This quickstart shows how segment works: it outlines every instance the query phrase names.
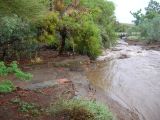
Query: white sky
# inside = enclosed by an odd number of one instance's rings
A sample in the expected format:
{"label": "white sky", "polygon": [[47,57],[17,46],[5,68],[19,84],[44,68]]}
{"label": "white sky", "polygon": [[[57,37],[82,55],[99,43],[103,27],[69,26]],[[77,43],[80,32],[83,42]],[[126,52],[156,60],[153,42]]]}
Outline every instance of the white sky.
{"label": "white sky", "polygon": [[[116,16],[118,21],[122,23],[132,23],[132,20],[134,20],[133,16],[130,14],[130,11],[134,12],[135,11],[140,10],[138,9],[143,9],[148,6],[148,4],[150,0],[109,0],[107,1],[111,1],[115,3],[116,10],[115,13]],[[155,0],[159,2],[160,2],[160,0]]]}

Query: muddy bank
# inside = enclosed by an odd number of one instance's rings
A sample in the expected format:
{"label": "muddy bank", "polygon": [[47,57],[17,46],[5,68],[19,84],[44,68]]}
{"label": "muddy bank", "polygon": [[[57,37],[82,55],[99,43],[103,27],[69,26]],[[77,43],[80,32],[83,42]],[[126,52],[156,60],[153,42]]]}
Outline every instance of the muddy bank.
{"label": "muddy bank", "polygon": [[[96,65],[97,63],[90,61],[88,57],[82,56],[67,56],[65,57],[63,56],[59,57],[51,58],[45,65],[45,63],[37,64],[22,65],[23,70],[32,73],[34,77],[33,77],[32,81],[21,82],[15,78],[12,79],[14,79],[14,83],[19,87],[23,89],[30,90],[34,90],[48,88],[55,86],[57,86],[58,82],[58,80],[63,79],[67,79],[65,80],[73,81],[72,82],[74,86],[74,93],[75,93],[74,97],[79,97],[87,99],[92,99],[103,102],[104,103],[109,106],[110,109],[117,118],[119,120],[138,120],[137,114],[128,109],[124,106],[120,104],[116,101],[111,98],[112,97],[107,96],[103,90],[98,90],[99,88],[95,87],[97,86],[92,85],[91,81],[88,79],[87,74],[91,67],[92,66]],[[45,57],[43,57],[47,59],[49,58]],[[51,59],[54,59],[53,62]],[[70,87],[72,88],[72,84]]]}
{"label": "muddy bank", "polygon": [[55,103],[58,100],[63,98],[64,99],[70,99],[74,97],[75,96],[74,92],[74,88],[72,87],[72,83],[67,83],[63,84],[60,84],[52,87],[40,89],[35,90],[37,91],[29,90],[24,90],[19,88],[15,91],[11,93],[7,94],[0,94],[0,119],[3,120],[54,120],[54,118],[49,114],[48,110],[50,109],[50,105]]}
{"label": "muddy bank", "polygon": [[127,40],[126,43],[127,41],[128,45],[133,45],[137,46],[138,45],[142,47],[143,49],[150,50],[156,50],[160,51],[160,42],[157,42],[148,44],[145,42],[133,40]]}

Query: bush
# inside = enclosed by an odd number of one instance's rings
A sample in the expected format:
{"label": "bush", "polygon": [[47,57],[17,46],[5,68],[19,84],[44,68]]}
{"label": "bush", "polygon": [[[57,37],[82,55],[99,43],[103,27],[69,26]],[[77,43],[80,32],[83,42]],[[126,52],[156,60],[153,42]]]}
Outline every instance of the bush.
{"label": "bush", "polygon": [[15,90],[15,88],[12,82],[8,80],[3,80],[5,81],[1,81],[0,84],[0,93],[4,93],[13,92],[11,91]]}
{"label": "bush", "polygon": [[96,25],[92,22],[84,21],[80,26],[82,27],[78,29],[80,30],[78,31],[75,33],[74,32],[73,38],[75,46],[75,51],[81,54],[88,55],[90,58],[95,59],[99,54],[100,56],[101,50],[101,43],[102,39],[101,41],[100,31]]}
{"label": "bush", "polygon": [[4,63],[5,62],[0,62],[0,76],[4,76],[8,75],[8,70]]}
{"label": "bush", "polygon": [[37,45],[36,44],[36,40],[34,40],[34,38],[36,34],[34,27],[30,27],[33,26],[28,22],[25,20],[23,20],[16,15],[12,15],[14,16],[7,16],[2,18],[0,24],[0,50],[3,51],[3,59],[5,59],[5,57],[9,57],[10,58],[14,56],[19,57],[22,55],[25,55],[29,53],[29,54],[36,50]]}
{"label": "bush", "polygon": [[16,77],[22,80],[31,80],[33,76],[29,73],[25,73],[20,70],[20,68],[18,68],[17,62],[13,61],[8,67],[3,63],[5,62],[0,62],[0,76],[5,76],[9,74],[10,73],[14,73]]}
{"label": "bush", "polygon": [[62,100],[54,104],[52,108],[51,109],[51,114],[52,114],[54,118],[65,118],[65,120],[113,120],[113,117],[111,113],[105,106],[99,103],[91,101],[75,99],[71,99],[73,100]]}
{"label": "bush", "polygon": [[58,13],[52,12],[51,12],[47,14],[44,18],[39,24],[40,31],[39,32],[38,41],[44,43],[48,44],[49,45],[54,45],[56,49],[57,47],[58,49],[59,41],[57,37],[56,30],[58,22]]}
{"label": "bush", "polygon": [[147,20],[149,19],[144,20],[139,26],[141,33],[142,38],[145,38],[143,39],[149,42],[151,42],[160,41],[160,25],[159,27],[160,21],[160,16],[158,16],[154,18],[151,20]]}

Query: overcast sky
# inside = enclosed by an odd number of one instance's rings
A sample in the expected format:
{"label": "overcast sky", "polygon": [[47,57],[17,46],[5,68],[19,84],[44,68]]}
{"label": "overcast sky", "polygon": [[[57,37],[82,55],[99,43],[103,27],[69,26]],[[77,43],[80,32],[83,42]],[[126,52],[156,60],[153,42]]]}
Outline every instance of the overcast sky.
{"label": "overcast sky", "polygon": [[[134,11],[132,12],[139,10],[139,9],[143,9],[143,8],[147,7],[150,0],[110,0],[108,1],[113,1],[115,3],[116,9],[115,14],[117,18],[118,21],[124,23],[132,23],[133,18],[134,19],[130,13],[130,11]],[[155,0],[159,2],[160,2],[160,0]]]}

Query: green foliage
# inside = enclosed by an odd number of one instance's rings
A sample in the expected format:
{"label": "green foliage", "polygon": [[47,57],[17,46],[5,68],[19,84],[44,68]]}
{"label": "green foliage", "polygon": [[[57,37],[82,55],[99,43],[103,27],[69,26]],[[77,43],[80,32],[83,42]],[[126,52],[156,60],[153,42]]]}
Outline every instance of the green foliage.
{"label": "green foliage", "polygon": [[45,44],[51,45],[51,44],[55,46],[56,47],[58,47],[59,43],[56,32],[58,21],[58,13],[52,12],[51,12],[47,14],[44,18],[39,24],[39,28],[41,29],[40,34],[38,38],[38,42],[39,41],[43,43],[47,43]]}
{"label": "green foliage", "polygon": [[35,116],[39,115],[41,111],[39,110],[38,106],[34,105],[36,104],[26,102],[21,100],[22,99],[16,98],[15,99],[11,99],[11,103],[16,104],[19,106],[19,111],[25,113],[30,113],[34,116]]}
{"label": "green foliage", "polygon": [[15,91],[15,88],[12,82],[8,80],[4,80],[0,82],[0,93],[8,93],[13,91],[14,89]]}
{"label": "green foliage", "polygon": [[143,20],[144,19],[144,15],[142,14],[142,10],[141,9],[136,12],[131,12],[131,13],[135,19],[133,22],[136,24],[134,25],[139,25]]}
{"label": "green foliage", "polygon": [[127,30],[127,28],[128,26],[124,24],[117,22],[116,21],[116,25],[114,26],[116,26],[115,31],[118,32],[126,32]]}
{"label": "green foliage", "polygon": [[100,56],[101,50],[100,51],[101,47],[101,42],[100,31],[96,24],[95,24],[92,22],[88,21],[84,21],[81,25],[80,23],[81,29],[80,27],[77,31],[75,30],[72,37],[71,35],[72,40],[73,39],[74,50],[79,53],[82,54],[88,55],[90,58],[95,59],[99,54]]}
{"label": "green foliage", "polygon": [[8,74],[8,70],[4,63],[5,62],[0,62],[0,76],[6,76]]}
{"label": "green foliage", "polygon": [[5,56],[2,57],[9,57],[16,56],[18,57],[25,54],[33,52],[36,48],[37,47],[36,43],[37,42],[33,39],[36,34],[34,29],[32,28],[30,23],[24,20],[23,20],[16,15],[15,15],[11,17],[3,17],[0,23],[0,51],[1,49],[4,53],[5,51]]}
{"label": "green foliage", "polygon": [[150,43],[151,42],[160,41],[160,25],[159,27],[160,23],[160,16],[158,16],[156,17],[151,20],[144,20],[143,23],[139,25],[139,30],[141,31],[141,35],[143,38],[145,40]]}
{"label": "green foliage", "polygon": [[33,75],[29,73],[25,73],[19,70],[17,70],[15,74],[17,78],[21,79],[22,80],[31,80],[33,76],[31,76]]}
{"label": "green foliage", "polygon": [[159,14],[160,14],[160,3],[156,2],[158,1],[150,0],[149,4],[148,5],[145,9],[146,13],[145,11],[145,14],[143,14],[141,9],[136,12],[131,12],[131,13],[135,19],[133,22],[137,25],[141,24],[144,20],[149,19],[147,20],[151,20]]}
{"label": "green foliage", "polygon": [[25,73],[21,71],[17,64],[17,62],[13,61],[15,62],[12,62],[8,67],[3,63],[5,62],[0,62],[0,76],[5,76],[9,74],[10,73],[14,73],[16,77],[22,80],[31,80],[33,76],[29,73]]}
{"label": "green foliage", "polygon": [[[5,56],[13,57],[17,56],[17,58],[23,55],[30,54],[34,52],[38,46],[38,42],[42,42],[46,44],[54,46],[54,48],[59,49],[61,52],[63,38],[62,33],[64,28],[67,28],[65,40],[66,44],[65,49],[80,53],[81,54],[85,54],[89,56],[94,59],[101,53],[101,48],[105,47],[109,47],[115,43],[115,38],[114,21],[115,23],[114,8],[115,10],[113,3],[105,0],[92,0],[94,1],[86,0],[80,0],[80,3],[75,6],[72,0],[59,1],[31,0],[13,0],[12,2],[8,0],[0,0],[0,48],[3,53],[3,60]],[[49,2],[60,3],[62,4],[53,4],[53,7],[55,10],[45,15],[46,7]],[[40,16],[44,16],[44,20],[40,19],[41,22],[38,22]],[[20,76],[21,72],[17,72],[17,76]],[[62,10],[57,10],[59,6]],[[37,27],[35,30],[35,26]]]}
{"label": "green foliage", "polygon": [[101,41],[100,30],[96,24],[90,19],[90,15],[86,14],[79,14],[75,13],[71,16],[64,15],[62,19],[58,19],[58,13],[50,13],[44,20],[40,25],[42,30],[41,34],[39,38],[39,41],[49,44],[53,46],[57,49],[61,48],[60,47],[60,42],[61,38],[60,33],[64,26],[67,30],[67,34],[66,32],[67,37],[65,49],[67,50],[71,50],[78,53],[87,55],[94,59],[95,58],[101,53]]}
{"label": "green foliage", "polygon": [[[63,15],[60,10],[59,13],[53,12],[54,13],[49,13],[44,20],[40,25],[41,30],[40,34],[39,41],[50,44],[56,48],[57,49],[61,49],[61,41],[63,37],[62,36],[63,29],[66,28],[66,33],[65,31],[66,36],[65,41],[66,42],[65,46],[65,50],[71,50],[78,53],[87,55],[93,59],[95,59],[101,52],[101,48],[105,47],[109,47],[113,45],[115,42],[115,36],[116,38],[114,27],[114,23],[115,19],[114,14],[114,6],[112,2],[110,2],[103,0],[96,0],[92,1],[88,0],[80,0],[80,3],[77,8],[76,8],[69,6],[72,2],[71,0],[65,0],[63,4],[63,2],[60,3],[64,5],[58,5],[63,7],[64,8],[62,9],[67,8]],[[59,7],[55,5],[54,8],[57,7],[55,8]]]}
{"label": "green foliage", "polygon": [[[14,73],[16,76],[18,78],[22,80],[30,80],[32,77],[33,76],[29,73],[25,73],[21,71],[16,62],[13,62],[8,66],[5,65],[4,62],[0,62],[0,77],[2,76],[6,76],[10,73]],[[15,86],[14,85],[11,81],[7,80],[4,80],[0,82],[0,93],[4,93],[13,92],[11,91],[15,90]]]}
{"label": "green foliage", "polygon": [[20,105],[20,111],[23,112],[29,112],[31,110],[35,109],[35,105],[33,104],[28,103],[26,102],[22,102]]}
{"label": "green foliage", "polygon": [[148,3],[148,7],[145,8],[146,12],[145,14],[142,14],[141,10],[140,10],[136,12],[131,14],[137,19],[134,21],[137,26],[137,33],[138,31],[141,35],[141,39],[146,41],[150,43],[152,42],[159,41],[160,41],[160,25],[159,27],[160,21],[160,3],[157,2],[153,0],[150,0],[149,5]]}
{"label": "green foliage", "polygon": [[115,8],[113,3],[109,1],[105,0],[91,0],[93,1],[87,0],[81,0],[81,5],[83,5],[89,9],[90,13],[92,16],[92,18],[96,24],[97,24],[99,28],[101,33],[102,42],[103,47],[107,48],[111,46],[116,42],[115,27],[115,19],[114,12]]}
{"label": "green foliage", "polygon": [[81,120],[112,120],[114,119],[111,113],[105,106],[99,103],[93,101],[81,100],[77,99],[74,99],[70,100],[62,100],[54,104],[51,108],[51,114],[56,118],[61,117],[65,117],[66,119]]}
{"label": "green foliage", "polygon": [[43,16],[46,10],[47,12],[47,8],[45,0],[11,0],[13,1],[7,0],[0,0],[0,18],[6,16],[18,15],[21,18],[30,20],[35,21],[35,19],[36,19],[42,16],[42,14]]}
{"label": "green foliage", "polygon": [[158,15],[156,14],[160,14],[160,3],[156,2],[158,1],[151,0],[150,1],[147,7],[145,8],[146,12],[145,18],[152,19],[156,16]]}

